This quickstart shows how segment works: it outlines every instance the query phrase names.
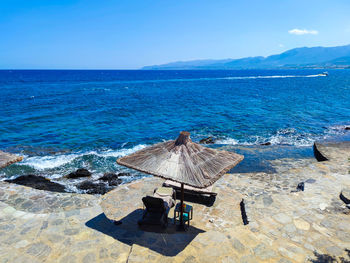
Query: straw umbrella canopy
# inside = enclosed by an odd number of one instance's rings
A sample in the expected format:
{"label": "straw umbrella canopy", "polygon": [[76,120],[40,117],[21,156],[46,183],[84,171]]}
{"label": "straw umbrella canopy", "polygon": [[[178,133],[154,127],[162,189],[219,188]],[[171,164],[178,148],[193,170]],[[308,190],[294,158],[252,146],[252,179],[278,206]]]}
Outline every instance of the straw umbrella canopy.
{"label": "straw umbrella canopy", "polygon": [[156,144],[143,149],[127,156],[122,157],[117,160],[118,164],[149,174],[166,179],[181,183],[181,205],[180,224],[183,224],[183,200],[184,184],[198,188],[204,188],[210,186],[224,174],[245,158],[241,155],[231,152],[218,150],[205,147],[191,141],[189,132],[182,131],[176,140],[172,140]]}
{"label": "straw umbrella canopy", "polygon": [[16,162],[22,161],[23,159],[23,157],[12,154],[7,153],[2,151],[0,151],[0,169],[10,165]]}

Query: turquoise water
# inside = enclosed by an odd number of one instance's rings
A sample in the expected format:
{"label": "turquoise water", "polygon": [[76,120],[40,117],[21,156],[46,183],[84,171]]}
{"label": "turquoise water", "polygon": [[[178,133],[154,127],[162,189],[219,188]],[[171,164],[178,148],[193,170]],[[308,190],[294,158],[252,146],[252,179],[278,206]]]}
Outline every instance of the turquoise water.
{"label": "turquoise water", "polygon": [[97,175],[106,172],[124,170],[114,162],[118,157],[154,143],[175,138],[181,130],[189,131],[193,140],[198,141],[204,137],[213,136],[216,140],[216,144],[210,147],[253,145],[269,142],[273,145],[290,147],[298,152],[303,152],[311,147],[315,140],[345,136],[344,126],[350,124],[350,70],[331,70],[328,77],[318,76],[321,70],[242,70],[240,71],[0,71],[0,149],[24,155],[24,162],[5,169],[0,172],[2,178],[31,173],[44,175],[59,180],[62,176],[80,167],[86,167]]}

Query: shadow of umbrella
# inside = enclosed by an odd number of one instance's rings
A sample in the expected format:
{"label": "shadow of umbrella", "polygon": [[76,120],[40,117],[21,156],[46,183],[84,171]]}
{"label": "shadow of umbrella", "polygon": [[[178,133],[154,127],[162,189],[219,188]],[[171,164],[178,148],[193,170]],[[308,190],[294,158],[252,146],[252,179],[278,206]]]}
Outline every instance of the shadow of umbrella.
{"label": "shadow of umbrella", "polygon": [[136,244],[154,251],[165,256],[175,256],[186,248],[199,233],[205,233],[203,230],[190,226],[187,232],[177,232],[175,226],[169,224],[168,228],[164,230],[158,226],[145,226],[141,228],[138,226],[137,221],[142,215],[143,211],[142,209],[136,209],[122,219],[123,223],[124,224],[116,226],[113,221],[107,218],[104,213],[102,213],[88,221],[85,225],[88,227],[110,236],[111,237],[121,242],[131,246]]}

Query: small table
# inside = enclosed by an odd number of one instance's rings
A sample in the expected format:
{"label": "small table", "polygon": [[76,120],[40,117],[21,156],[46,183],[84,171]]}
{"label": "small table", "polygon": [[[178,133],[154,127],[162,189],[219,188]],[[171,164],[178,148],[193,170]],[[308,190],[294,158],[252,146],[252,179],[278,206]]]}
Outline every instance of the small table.
{"label": "small table", "polygon": [[[184,203],[185,207],[183,209],[183,221],[188,223],[188,227],[190,224],[190,220],[192,220],[193,216],[193,207],[190,205]],[[176,223],[176,219],[179,218],[180,218],[181,212],[181,202],[180,202],[176,204],[174,211],[174,224]]]}

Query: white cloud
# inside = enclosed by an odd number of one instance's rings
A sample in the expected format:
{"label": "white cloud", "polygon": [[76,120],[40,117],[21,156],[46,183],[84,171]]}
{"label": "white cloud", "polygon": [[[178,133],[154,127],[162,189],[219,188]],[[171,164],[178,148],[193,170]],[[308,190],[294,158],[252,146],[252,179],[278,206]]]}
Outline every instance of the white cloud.
{"label": "white cloud", "polygon": [[318,31],[316,30],[299,29],[298,29],[291,29],[293,30],[289,30],[288,33],[290,34],[299,35],[303,35],[308,34],[317,35],[318,33]]}
{"label": "white cloud", "polygon": [[281,48],[285,46],[283,44],[279,44],[279,48],[280,46]]}

